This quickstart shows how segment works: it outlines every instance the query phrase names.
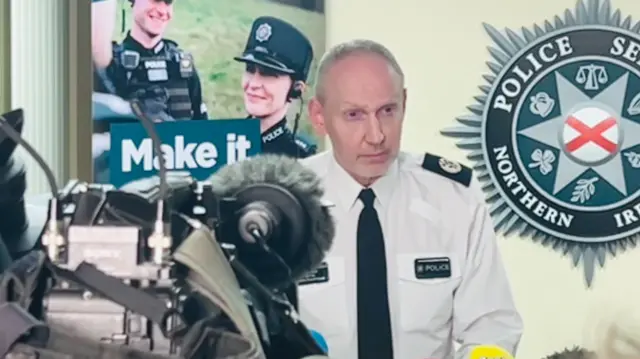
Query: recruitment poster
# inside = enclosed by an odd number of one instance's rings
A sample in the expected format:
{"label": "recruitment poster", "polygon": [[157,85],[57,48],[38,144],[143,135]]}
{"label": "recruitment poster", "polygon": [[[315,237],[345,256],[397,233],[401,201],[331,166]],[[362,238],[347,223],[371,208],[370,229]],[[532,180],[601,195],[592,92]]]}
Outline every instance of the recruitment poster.
{"label": "recruitment poster", "polygon": [[[222,1],[198,0],[118,0],[117,22],[111,38],[112,58],[107,67],[95,66],[94,83],[94,130],[93,139],[94,181],[121,185],[129,181],[156,173],[158,159],[150,144],[150,137],[131,110],[131,100],[139,105],[146,117],[153,121],[162,141],[162,156],[170,169],[190,171],[197,179],[204,179],[227,163],[263,152],[276,153],[303,158],[316,152],[321,141],[314,134],[306,114],[306,100],[310,97],[317,63],[325,48],[325,21],[323,1],[293,0],[244,0]],[[93,42],[99,37],[94,26]]]}

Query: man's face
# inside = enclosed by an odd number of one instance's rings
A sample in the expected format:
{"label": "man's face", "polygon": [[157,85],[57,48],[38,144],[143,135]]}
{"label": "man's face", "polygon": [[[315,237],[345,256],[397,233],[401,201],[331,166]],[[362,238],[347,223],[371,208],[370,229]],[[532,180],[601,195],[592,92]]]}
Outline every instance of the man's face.
{"label": "man's face", "polygon": [[167,2],[160,0],[135,0],[133,7],[133,15],[136,25],[151,36],[158,36],[163,34],[173,14],[173,5],[171,1]]}
{"label": "man's face", "polygon": [[351,55],[335,63],[326,74],[322,103],[316,98],[309,105],[310,115],[316,129],[321,134],[326,133],[330,138],[336,158],[343,168],[357,180],[364,184],[383,176],[399,152],[405,106],[406,92],[399,76],[380,55],[362,53]]}
{"label": "man's face", "polygon": [[249,63],[246,67],[242,80],[245,108],[251,116],[259,118],[264,118],[282,109],[287,103],[287,95],[292,85],[292,80],[290,76],[285,74],[279,73],[268,68]]}

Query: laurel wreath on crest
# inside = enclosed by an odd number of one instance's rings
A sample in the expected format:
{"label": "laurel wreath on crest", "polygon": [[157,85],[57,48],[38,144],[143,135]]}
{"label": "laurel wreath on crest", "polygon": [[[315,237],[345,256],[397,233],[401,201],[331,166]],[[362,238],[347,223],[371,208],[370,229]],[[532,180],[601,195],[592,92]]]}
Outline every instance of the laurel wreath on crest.
{"label": "laurel wreath on crest", "polygon": [[[491,179],[483,153],[481,136],[484,111],[492,87],[505,66],[521,51],[540,38],[558,30],[587,25],[609,26],[640,34],[640,21],[634,23],[629,15],[624,18],[619,10],[613,11],[609,0],[579,0],[573,10],[567,8],[562,16],[555,16],[552,21],[546,20],[542,26],[536,24],[530,29],[523,27],[519,33],[507,28],[503,33],[488,24],[482,24],[495,45],[487,47],[493,61],[486,62],[491,73],[482,76],[486,83],[478,87],[483,94],[474,97],[475,103],[467,107],[469,114],[455,119],[461,125],[445,129],[440,132],[445,136],[457,138],[456,146],[468,152],[466,157],[473,162],[476,176],[483,184],[496,231],[506,236],[517,234],[523,237],[529,237],[534,241],[553,249],[571,258],[574,266],[582,265],[587,287],[591,287],[596,267],[604,267],[607,257],[613,257],[631,247],[635,247],[640,236],[636,235],[631,237],[600,243],[583,243],[564,240],[551,236],[536,229],[516,214],[502,197]],[[593,195],[595,179],[580,180],[572,196],[577,202],[585,202]],[[548,154],[534,154],[543,160]]]}

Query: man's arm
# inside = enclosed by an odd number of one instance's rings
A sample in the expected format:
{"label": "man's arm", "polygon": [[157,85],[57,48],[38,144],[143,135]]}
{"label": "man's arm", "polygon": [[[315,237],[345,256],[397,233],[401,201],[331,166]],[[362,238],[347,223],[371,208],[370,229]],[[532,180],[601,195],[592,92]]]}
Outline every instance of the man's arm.
{"label": "man's arm", "polygon": [[479,184],[473,181],[471,185],[475,195],[477,205],[473,213],[472,223],[469,233],[469,243],[467,257],[462,281],[454,296],[453,336],[462,345],[455,357],[459,359],[468,359],[470,352],[476,345],[497,345],[510,352],[514,356],[523,331],[523,324],[520,316],[515,307],[508,280],[497,245],[496,237],[488,209],[485,203]]}
{"label": "man's arm", "polygon": [[114,33],[115,26],[117,19],[117,0],[109,0],[99,1],[93,0],[91,7],[92,13],[91,18],[92,28],[91,33],[92,55],[94,63],[99,68],[105,68],[111,62],[112,56],[112,45],[111,41]]}
{"label": "man's arm", "polygon": [[194,69],[193,75],[189,78],[188,83],[189,93],[191,101],[193,115],[192,119],[197,120],[205,120],[209,119],[206,106],[203,100],[201,82],[197,70]]}

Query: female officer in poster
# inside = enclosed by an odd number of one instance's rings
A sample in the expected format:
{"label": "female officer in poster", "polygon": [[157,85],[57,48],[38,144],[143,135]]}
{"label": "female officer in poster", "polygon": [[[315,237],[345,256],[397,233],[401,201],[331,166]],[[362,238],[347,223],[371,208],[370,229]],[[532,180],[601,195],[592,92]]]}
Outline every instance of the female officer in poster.
{"label": "female officer in poster", "polygon": [[283,154],[298,158],[304,158],[314,154],[317,148],[314,144],[296,135],[300,112],[296,115],[293,132],[287,126],[287,112],[293,100],[301,100],[302,95],[313,58],[313,50],[310,42],[304,34],[285,21],[272,17],[259,17],[254,21],[242,56],[234,57],[236,61],[244,62],[246,66],[242,81],[245,108],[251,118],[261,119],[262,147],[263,152]]}

